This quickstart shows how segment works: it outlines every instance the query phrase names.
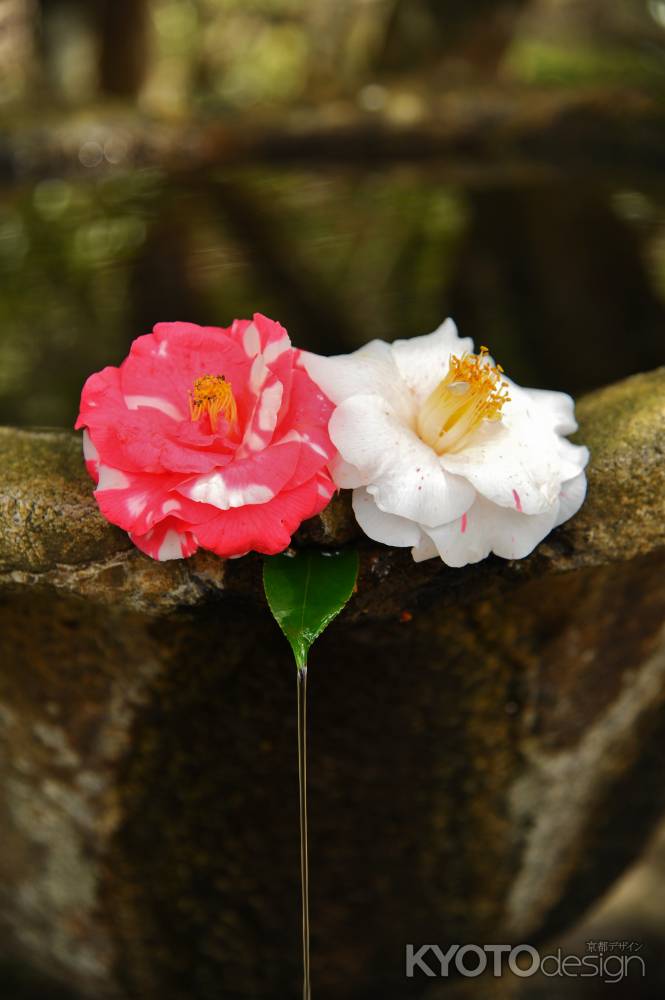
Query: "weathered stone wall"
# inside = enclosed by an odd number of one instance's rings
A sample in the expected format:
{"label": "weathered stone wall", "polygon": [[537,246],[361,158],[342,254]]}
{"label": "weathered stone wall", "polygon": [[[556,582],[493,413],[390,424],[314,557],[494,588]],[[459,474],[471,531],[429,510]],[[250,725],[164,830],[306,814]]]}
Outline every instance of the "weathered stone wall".
{"label": "weathered stone wall", "polygon": [[[310,670],[310,799],[314,981],[320,999],[408,998],[422,993],[424,983],[403,979],[404,943],[536,939],[572,922],[634,856],[665,803],[662,769],[665,762],[665,368],[596,393],[579,403],[580,438],[592,448],[588,500],[581,512],[520,563],[492,560],[459,572],[363,541],[359,591],[344,614],[315,647]],[[225,563],[206,554],[161,566],[145,558],[98,516],[75,438],[63,431],[0,431],[0,621],[2,652],[0,679],[0,914],[3,948],[87,997],[186,1000],[296,996],[299,973],[299,898],[294,671],[285,642],[264,608],[256,557]],[[307,544],[341,544],[356,535],[346,496],[301,532]]]}

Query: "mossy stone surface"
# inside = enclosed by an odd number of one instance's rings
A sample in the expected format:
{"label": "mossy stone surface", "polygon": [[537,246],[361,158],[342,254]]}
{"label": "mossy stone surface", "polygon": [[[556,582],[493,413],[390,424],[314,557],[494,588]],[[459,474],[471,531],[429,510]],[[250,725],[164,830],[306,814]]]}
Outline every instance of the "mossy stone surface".
{"label": "mossy stone surface", "polygon": [[[85,597],[95,601],[158,614],[205,604],[226,591],[260,599],[260,578],[255,557],[227,563],[203,551],[188,560],[158,564],[134,549],[125,533],[108,524],[98,512],[80,453],[80,439],[70,432],[0,429],[0,586],[25,584]],[[481,566],[450,572],[434,559],[417,567],[406,551],[397,551],[362,540],[362,574],[368,586],[361,588],[357,612],[390,615],[431,587],[459,598],[460,588],[473,592],[496,578],[531,575],[630,558],[665,544],[665,367],[606,388],[581,400],[578,407],[580,429],[576,438],[591,448],[588,497],[577,516],[552,534],[528,559],[515,562],[491,559]],[[324,513],[304,523],[293,543],[332,546],[344,545],[360,537],[347,492],[337,495]]]}
{"label": "mossy stone surface", "polygon": [[571,544],[586,559],[623,559],[646,553],[665,544],[665,367],[648,373],[637,375],[593,393],[581,400],[577,410],[580,427],[576,440],[589,446],[592,458],[589,466],[587,499],[578,517],[571,521],[565,532]]}

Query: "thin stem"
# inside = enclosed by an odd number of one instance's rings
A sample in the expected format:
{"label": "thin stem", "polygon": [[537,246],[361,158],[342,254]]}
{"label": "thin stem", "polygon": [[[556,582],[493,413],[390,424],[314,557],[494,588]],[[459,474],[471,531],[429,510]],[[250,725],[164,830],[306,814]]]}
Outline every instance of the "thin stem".
{"label": "thin stem", "polygon": [[306,718],[307,668],[297,669],[298,735],[299,795],[300,821],[300,850],[301,872],[302,914],[303,991],[303,1000],[311,1000],[310,967],[309,885],[308,854],[307,786],[307,743]]}

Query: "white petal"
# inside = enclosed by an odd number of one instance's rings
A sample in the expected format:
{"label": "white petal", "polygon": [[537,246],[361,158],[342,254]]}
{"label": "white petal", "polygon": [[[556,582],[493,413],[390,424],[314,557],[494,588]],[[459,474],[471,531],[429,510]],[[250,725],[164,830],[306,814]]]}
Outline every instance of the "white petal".
{"label": "white petal", "polygon": [[412,548],[411,553],[415,562],[421,562],[434,557],[439,557],[438,551],[432,539],[425,533],[421,531],[421,538],[417,545]]}
{"label": "white petal", "polygon": [[425,527],[438,525],[458,517],[471,506],[476,494],[474,489],[465,479],[446,473],[431,452],[432,457],[420,458],[420,464],[414,466],[410,460],[380,475],[367,489],[381,509],[415,521]]}
{"label": "white petal", "polygon": [[345,489],[353,489],[365,485],[365,479],[358,469],[340,457],[338,452],[330,462],[328,467],[331,475],[336,486]]}
{"label": "white petal", "polygon": [[560,434],[567,435],[576,431],[578,427],[574,412],[574,401],[570,395],[562,392],[530,388],[521,388],[521,392],[527,395],[538,409],[551,423],[552,428]]}
{"label": "white petal", "polygon": [[323,391],[333,403],[339,404],[356,395],[378,395],[389,401],[394,409],[407,421],[414,419],[415,413],[412,400],[396,366],[390,345],[378,340],[374,340],[351,354],[331,357],[325,357],[301,351],[301,359],[310,377]]}
{"label": "white petal", "polygon": [[505,405],[501,421],[494,423],[485,423],[459,452],[442,454],[441,465],[450,472],[467,478],[480,493],[497,504],[528,514],[544,514],[557,499],[562,482],[575,476],[583,469],[588,459],[588,451],[561,438],[553,429],[550,409],[518,387],[510,384],[511,401]]}
{"label": "white petal", "polygon": [[447,319],[437,330],[430,334],[405,340],[397,340],[392,345],[392,353],[402,378],[413,394],[418,406],[422,404],[448,372],[450,355],[454,354],[458,356],[473,350],[473,341],[469,338],[460,338],[455,325],[451,319]]}
{"label": "white petal", "polygon": [[479,496],[468,512],[453,522],[434,529],[430,528],[425,529],[436,546],[443,561],[451,567],[459,567],[482,560],[492,552],[506,559],[521,559],[530,553],[555,525],[559,508],[558,500],[544,513],[535,515],[521,514],[514,510],[499,506]]}
{"label": "white petal", "polygon": [[354,490],[352,503],[356,518],[360,526],[368,537],[387,545],[394,546],[412,546],[418,544],[421,536],[421,530],[417,524],[404,518],[380,510],[372,498],[364,488]]}
{"label": "white petal", "polygon": [[459,516],[473,501],[476,492],[462,478],[445,473],[436,455],[397,415],[388,404],[377,396],[359,396],[344,401],[334,412],[329,425],[330,435],[343,460],[356,468],[380,509],[426,525],[438,525]]}
{"label": "white petal", "polygon": [[558,438],[558,449],[561,466],[561,478],[562,482],[572,479],[578,476],[588,463],[590,455],[588,447],[576,445],[564,438]]}
{"label": "white petal", "polygon": [[401,454],[406,454],[416,444],[425,447],[411,430],[399,417],[389,402],[376,395],[356,395],[337,406],[331,417],[328,429],[333,443],[344,461],[356,467],[363,478],[362,486],[374,481],[378,475],[393,464]]}
{"label": "white petal", "polygon": [[586,496],[587,484],[585,472],[581,472],[575,477],[562,484],[561,490],[559,496],[559,510],[555,525],[557,526],[563,523],[577,513],[583,502]]}

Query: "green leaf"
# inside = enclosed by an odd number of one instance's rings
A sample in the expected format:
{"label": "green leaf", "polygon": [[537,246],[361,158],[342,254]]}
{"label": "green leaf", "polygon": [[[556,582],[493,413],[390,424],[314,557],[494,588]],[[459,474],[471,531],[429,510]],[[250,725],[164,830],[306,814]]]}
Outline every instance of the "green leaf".
{"label": "green leaf", "polygon": [[290,643],[299,670],[307,666],[307,656],[311,645],[343,608],[352,594],[357,579],[359,559],[357,551],[348,549],[337,552],[325,552],[317,550],[302,550],[266,558],[264,562],[264,587],[268,603],[273,615]]}

